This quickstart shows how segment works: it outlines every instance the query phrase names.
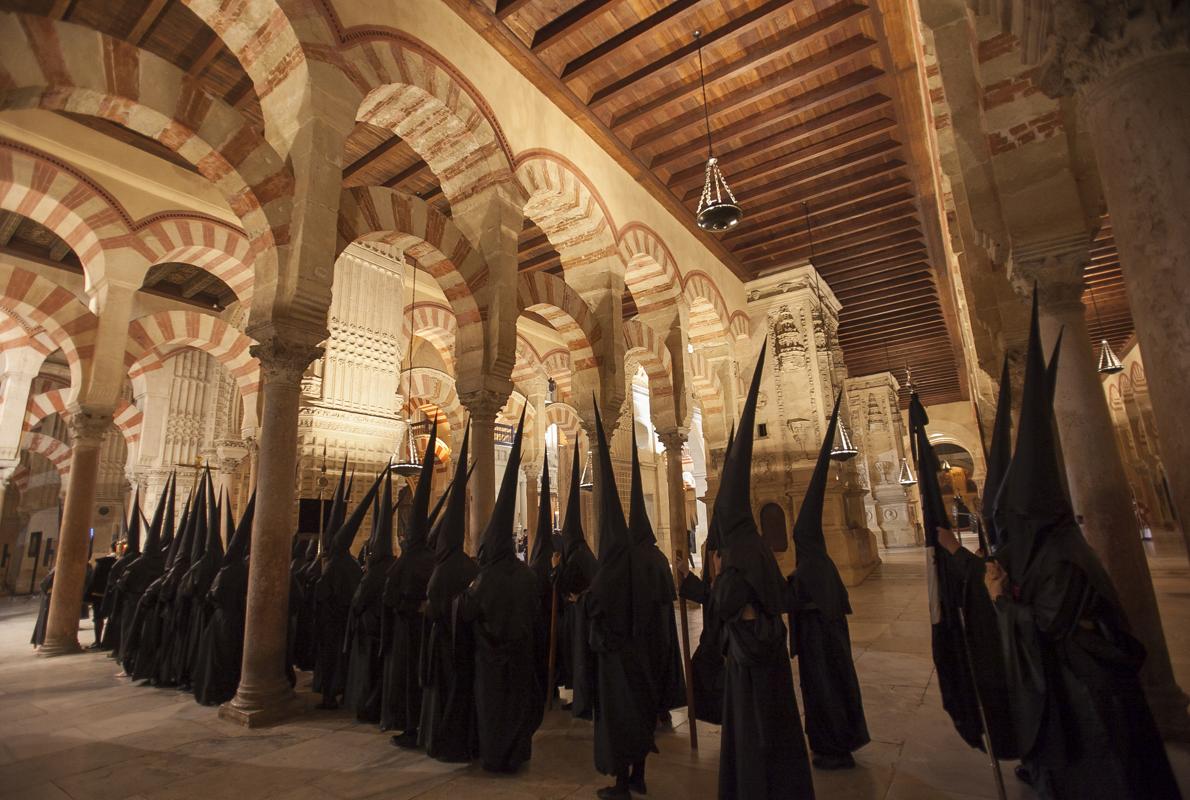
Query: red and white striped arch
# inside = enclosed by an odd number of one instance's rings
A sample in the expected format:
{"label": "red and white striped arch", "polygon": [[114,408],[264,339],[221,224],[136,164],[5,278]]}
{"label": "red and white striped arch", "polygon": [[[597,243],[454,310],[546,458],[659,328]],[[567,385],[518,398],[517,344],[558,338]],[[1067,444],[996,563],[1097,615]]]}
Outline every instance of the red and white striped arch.
{"label": "red and white striped arch", "polygon": [[29,347],[43,357],[54,351],[58,347],[41,328],[30,323],[20,316],[8,313],[4,308],[3,300],[0,298],[0,357],[6,352],[11,352],[23,347]]}
{"label": "red and white striped arch", "polygon": [[403,317],[403,339],[408,342],[411,335],[429,342],[437,351],[450,371],[454,371],[454,351],[457,334],[457,325],[453,310],[438,303],[421,302],[414,305],[411,314]]}
{"label": "red and white striped arch", "polygon": [[243,304],[250,304],[254,279],[252,246],[242,231],[219,220],[193,215],[177,215],[156,219],[139,231],[132,245],[145,256],[150,265],[174,262],[186,263],[202,269],[223,281]]}
{"label": "red and white striped arch", "polygon": [[751,324],[750,317],[742,311],[736,311],[731,314],[729,329],[736,344],[746,343],[750,340]]}
{"label": "red and white striped arch", "polygon": [[28,325],[43,329],[56,346],[62,350],[70,369],[72,386],[78,387],[82,385],[83,363],[93,357],[98,319],[69,291],[29,271],[8,263],[0,262],[0,303],[8,314],[18,318]]}
{"label": "red and white striped arch", "polygon": [[552,424],[556,424],[571,445],[576,442],[581,431],[581,419],[576,409],[567,403],[555,402],[546,406],[545,411],[546,420],[545,425],[547,429]]}
{"label": "red and white striped arch", "polygon": [[[30,431],[49,415],[57,413],[65,418],[69,416],[70,388],[57,388],[30,397],[23,423],[23,430]],[[127,446],[131,447],[139,441],[143,416],[139,409],[122,398],[117,402],[113,415],[113,423],[121,433]]]}
{"label": "red and white striped arch", "polygon": [[688,338],[693,344],[716,344],[730,340],[730,315],[725,302],[718,288],[706,273],[695,270],[684,277],[683,293],[690,311],[690,328]]}
{"label": "red and white striped arch", "polygon": [[70,463],[72,450],[69,445],[54,437],[45,434],[28,432],[22,435],[20,449],[43,456],[51,463],[63,482],[68,478],[70,471]]}
{"label": "red and white striped arch", "polygon": [[598,360],[593,349],[602,336],[600,327],[591,312],[590,308],[577,292],[559,277],[543,272],[521,273],[518,279],[518,306],[521,311],[532,311],[548,321],[559,333],[570,350],[572,368],[576,371],[598,368]]}
{"label": "red and white striped arch", "polygon": [[406,407],[420,408],[425,404],[431,404],[445,414],[452,433],[463,430],[465,422],[465,413],[456,391],[453,378],[445,372],[425,367],[415,367],[407,373],[408,387],[406,401]]}
{"label": "red and white striped arch", "polygon": [[619,233],[619,248],[622,259],[627,266],[625,281],[639,312],[646,312],[669,307],[676,303],[682,292],[682,279],[675,260],[668,247],[657,233],[643,223],[633,222],[624,227]]}
{"label": "red and white striped arch", "polygon": [[272,246],[288,244],[291,203],[294,184],[291,170],[246,118],[226,103],[202,93],[187,74],[164,59],[79,25],[19,14],[0,14],[0,94],[0,108],[38,108],[104,118],[163,144],[187,160],[222,192],[233,212],[238,216],[255,253],[275,272],[277,256]]}
{"label": "red and white striped arch", "polygon": [[259,362],[248,352],[253,340],[219,318],[197,311],[162,311],[136,319],[130,325],[124,361],[137,396],[144,391],[144,374],[161,368],[164,361],[178,350],[187,347],[207,352],[222,365],[236,382],[242,394],[246,428],[255,425],[257,417],[257,399],[260,389]]}
{"label": "red and white striped arch", "polygon": [[725,406],[724,393],[720,379],[709,363],[702,355],[696,351],[687,355],[691,385],[695,398],[702,410],[704,436],[710,441],[717,443],[725,441],[726,433],[723,422]]}
{"label": "red and white striped arch", "polygon": [[455,349],[456,360],[482,356],[483,334],[481,314],[471,288],[487,279],[487,264],[452,222],[421,199],[390,189],[374,188],[344,190],[341,197],[338,221],[338,249],[340,253],[351,243],[360,240],[384,243],[398,249],[433,276],[446,296],[455,317],[456,342]]}
{"label": "red and white striped arch", "polygon": [[626,352],[624,357],[637,359],[648,375],[652,412],[655,427],[669,430],[676,426],[676,415],[674,399],[672,360],[663,342],[650,327],[635,319],[623,321]]}
{"label": "red and white striped arch", "polygon": [[557,397],[564,400],[572,397],[573,389],[573,370],[570,351],[562,348],[557,348],[542,355],[541,360],[544,369],[549,377],[554,379],[557,387]]}

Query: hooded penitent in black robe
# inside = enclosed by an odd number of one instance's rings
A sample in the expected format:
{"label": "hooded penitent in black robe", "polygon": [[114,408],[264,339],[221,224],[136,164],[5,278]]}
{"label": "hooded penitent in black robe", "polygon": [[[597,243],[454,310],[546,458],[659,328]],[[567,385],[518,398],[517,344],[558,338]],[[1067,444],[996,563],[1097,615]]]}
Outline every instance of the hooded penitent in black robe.
{"label": "hooded penitent in black robe", "polygon": [[[1010,584],[996,601],[1003,636],[1010,688],[1021,751],[1041,795],[1054,798],[1108,797],[1123,800],[1162,800],[1181,797],[1139,679],[1145,649],[1131,634],[1113,584],[1077,524],[1059,472],[1049,396],[1041,352],[1035,296],[1016,449],[996,501],[996,524],[1001,543],[995,555],[1007,571]],[[1137,536],[1134,529],[1120,535]]]}
{"label": "hooded penitent in black robe", "polygon": [[[196,661],[201,637],[207,618],[206,597],[221,567],[225,553],[220,528],[220,511],[214,503],[214,493],[213,484],[208,484],[208,511],[206,535],[202,553],[196,558],[179,586],[175,626],[181,641],[177,648],[176,683],[185,690],[191,689],[193,668]],[[197,539],[195,545],[196,551],[200,543]],[[229,526],[228,537],[232,534]]]}
{"label": "hooded penitent in black robe", "polygon": [[302,645],[295,643],[295,660],[304,657],[308,660],[303,668],[312,671],[312,690],[320,693],[322,673],[318,668],[320,649],[321,618],[317,609],[317,588],[326,562],[330,556],[332,539],[346,516],[346,502],[351,490],[348,485],[347,460],[345,455],[339,479],[328,508],[322,509],[321,528],[318,539],[317,555],[312,564],[305,571],[300,582],[303,590],[302,604],[297,613],[305,619],[301,632],[295,635],[295,640],[300,641]]}
{"label": "hooded penitent in black robe", "polygon": [[345,688],[349,659],[346,637],[351,605],[363,576],[361,567],[350,551],[350,547],[379,487],[382,476],[378,475],[360,503],[334,534],[324,557],[320,576],[315,586],[315,618],[318,644],[315,671],[316,690],[323,696],[319,708],[330,709],[337,708],[339,699]]}
{"label": "hooded penitent in black robe", "polygon": [[306,546],[305,559],[303,564],[294,574],[295,582],[299,589],[298,607],[294,622],[293,662],[296,667],[304,671],[313,670],[317,656],[315,630],[315,604],[314,599],[316,583],[321,574],[321,562],[319,558],[319,541],[313,538]]}
{"label": "hooded penitent in black robe", "polygon": [[54,576],[55,568],[51,567],[43,578],[39,585],[41,594],[39,604],[39,608],[30,642],[35,647],[40,647],[45,641],[47,629],[49,608]]}
{"label": "hooded penitent in black robe", "polygon": [[616,776],[616,786],[600,790],[605,797],[627,797],[630,779],[643,784],[645,759],[650,752],[657,752],[654,740],[658,703],[646,645],[635,637],[637,632],[647,630],[656,610],[652,591],[643,583],[648,572],[635,568],[632,541],[619,499],[606,437],[594,399],[599,467],[598,476],[601,505],[598,571],[582,600],[589,628],[588,640],[596,658],[594,718],[594,763],[600,773]]}
{"label": "hooded penitent in black robe", "polygon": [[805,714],[805,729],[816,765],[826,768],[854,766],[851,752],[870,742],[852,653],[847,617],[851,612],[847,590],[827,549],[822,527],[823,504],[830,464],[830,452],[835,438],[840,402],[837,398],[817,461],[793,530],[796,553],[796,569],[789,579],[789,602],[791,627],[790,654],[797,657]]}
{"label": "hooded penitent in black robe", "polygon": [[128,566],[140,556],[141,515],[138,486],[135,492],[126,529],[124,552],[113,564],[109,574],[101,611],[103,618],[107,621],[100,642],[101,648],[107,650],[113,658],[118,652],[120,644],[121,622],[123,607],[123,594],[120,588],[121,577]]}
{"label": "hooded penitent in black robe", "polygon": [[496,502],[478,547],[479,576],[465,593],[461,611],[465,620],[472,622],[476,641],[475,689],[480,762],[485,770],[496,772],[514,772],[531,757],[532,736],[542,722],[546,697],[536,667],[544,638],[545,627],[535,574],[517,558],[513,530],[524,418],[522,412]]}
{"label": "hooded penitent in black robe", "polygon": [[676,625],[674,606],[677,596],[671,565],[659,548],[645,506],[638,451],[633,430],[631,493],[628,525],[633,547],[633,568],[642,574],[634,581],[633,588],[644,587],[648,593],[647,598],[634,598],[634,603],[643,602],[649,605],[641,609],[640,626],[633,636],[642,644],[655,688],[658,718],[668,723],[670,710],[687,705],[684,665]]}
{"label": "hooded penitent in black robe", "polygon": [[[113,619],[109,625],[119,625],[121,629],[119,647],[115,654],[126,674],[131,675],[134,669],[136,653],[139,649],[139,631],[137,613],[140,609],[140,602],[149,586],[159,578],[164,569],[166,554],[163,550],[163,543],[172,546],[174,521],[174,497],[176,476],[171,476],[158,502],[139,556],[126,566],[117,582],[121,609],[119,619]],[[163,542],[163,527],[166,534]]]}
{"label": "hooded penitent in black robe", "polygon": [[[192,685],[196,701],[204,705],[216,705],[230,700],[235,694],[241,672],[248,578],[248,557],[256,497],[253,493],[221,559],[221,566],[205,598],[205,626],[202,632],[193,670]],[[233,529],[228,516],[227,530]]]}
{"label": "hooded penitent in black robe", "polygon": [[428,583],[435,564],[434,553],[428,545],[428,512],[434,465],[437,425],[435,418],[426,448],[405,531],[401,555],[389,568],[383,590],[383,679],[381,729],[401,731],[401,735],[393,739],[395,744],[409,748],[417,747],[422,697],[419,669],[425,617],[423,611]]}
{"label": "hooded penitent in black robe", "polygon": [[469,429],[464,437],[445,509],[432,534],[435,562],[427,587],[427,603],[420,673],[423,691],[418,743],[429,756],[445,762],[468,762],[479,753],[474,689],[475,649],[473,626],[462,619],[460,608],[465,590],[478,575],[478,566],[464,550],[466,527],[466,494]]}
{"label": "hooded penitent in black robe", "polygon": [[157,615],[160,621],[156,672],[149,678],[158,686],[176,686],[186,671],[185,658],[188,644],[190,599],[183,591],[191,568],[197,564],[205,553],[207,536],[212,515],[213,487],[208,470],[204,470],[191,512],[191,523],[187,528],[172,566],[168,566],[161,580],[157,598]]}
{"label": "hooded penitent in black robe", "polygon": [[581,520],[579,454],[576,446],[573,458],[566,513],[562,527],[563,559],[559,569],[557,584],[560,601],[565,599],[560,608],[561,627],[558,633],[558,649],[567,654],[565,673],[568,687],[573,691],[571,712],[577,718],[591,719],[593,712],[596,660],[589,641],[589,629],[582,595],[588,590],[598,569],[598,563],[584,536]]}
{"label": "hooded penitent in black robe", "polygon": [[381,647],[381,631],[383,615],[383,593],[387,572],[393,561],[392,500],[391,469],[385,469],[384,488],[373,507],[372,531],[366,546],[367,554],[365,569],[352,601],[348,622],[347,645],[349,652],[349,664],[343,701],[347,708],[354,711],[359,722],[378,723],[380,718],[383,655]]}
{"label": "hooded penitent in black robe", "polygon": [[727,457],[715,506],[722,557],[722,573],[716,577],[713,592],[726,662],[718,796],[723,800],[768,800],[772,798],[814,798],[814,788],[793,685],[784,614],[786,607],[786,582],[769,547],[762,541],[751,510],[750,483],[755,412],[765,354],[762,348],[739,425],[738,433]]}
{"label": "hooded penitent in black robe", "polygon": [[555,580],[552,513],[549,474],[548,453],[543,458],[538,514],[535,533],[527,562],[536,579],[539,600],[546,626],[546,640],[538,650],[537,670],[540,685],[545,688],[548,699],[556,695],[558,680],[557,660],[555,655],[554,673],[550,675],[550,642],[556,639],[556,631],[551,631],[550,626],[557,626],[556,618],[559,612],[555,592]]}
{"label": "hooded penitent in black robe", "polygon": [[192,493],[185,504],[177,533],[170,538],[163,565],[157,577],[145,589],[138,602],[133,624],[133,644],[135,648],[135,657],[132,671],[125,665],[125,670],[136,680],[155,679],[162,653],[166,648],[167,639],[163,634],[162,618],[159,613],[159,601],[166,579],[182,553],[188,553],[190,532],[194,526],[194,507],[195,497]]}
{"label": "hooded penitent in black robe", "polygon": [[94,627],[95,639],[91,649],[100,649],[106,617],[103,604],[107,591],[111,570],[117,558],[114,552],[117,542],[114,536],[111,545],[113,551],[103,556],[96,558],[84,589],[84,601],[91,606]]}

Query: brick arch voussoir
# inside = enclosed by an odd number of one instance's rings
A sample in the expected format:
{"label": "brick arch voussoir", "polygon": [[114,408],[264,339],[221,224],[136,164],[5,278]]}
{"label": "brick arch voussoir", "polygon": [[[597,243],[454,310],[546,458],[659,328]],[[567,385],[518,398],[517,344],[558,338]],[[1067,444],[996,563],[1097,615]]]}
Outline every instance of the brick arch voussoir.
{"label": "brick arch voussoir", "polygon": [[220,279],[234,292],[241,303],[250,306],[255,278],[254,271],[255,252],[252,244],[242,230],[212,218],[172,214],[152,221],[137,232],[134,247],[147,259],[149,266],[174,262],[190,264],[203,270]]}
{"label": "brick arch voussoir", "polygon": [[97,317],[70,291],[49,281],[34,273],[11,264],[0,262],[0,305],[5,311],[30,325],[40,327],[57,347],[61,349],[70,369],[72,387],[82,386],[83,370],[93,357],[98,323]]}
{"label": "brick arch voussoir", "polygon": [[635,358],[648,374],[652,410],[658,427],[667,427],[676,425],[676,415],[673,382],[672,360],[662,341],[657,337],[652,328],[634,319],[624,321],[623,326],[626,350],[625,354],[626,358]]}
{"label": "brick arch voussoir", "polygon": [[521,273],[518,279],[518,306],[521,311],[534,311],[547,320],[557,331],[570,348],[572,369],[577,372],[598,368],[599,362],[595,349],[602,337],[602,331],[590,308],[578,293],[559,277],[543,272]]}
{"label": "brick arch voussoir", "polygon": [[619,246],[621,257],[626,265],[625,283],[641,313],[670,307],[678,303],[681,297],[682,278],[675,259],[663,239],[654,231],[643,223],[631,222],[619,232]]}
{"label": "brick arch voussoir", "polygon": [[38,454],[47,459],[55,469],[61,481],[65,482],[69,475],[72,449],[70,445],[54,437],[44,434],[32,432],[22,434],[20,450]]}
{"label": "brick arch voussoir", "polygon": [[521,153],[517,159],[517,176],[526,198],[524,213],[540,227],[560,255],[565,272],[611,263],[618,269],[626,268],[617,244],[616,228],[607,207],[598,191],[577,166],[561,155],[547,150],[532,150]]}

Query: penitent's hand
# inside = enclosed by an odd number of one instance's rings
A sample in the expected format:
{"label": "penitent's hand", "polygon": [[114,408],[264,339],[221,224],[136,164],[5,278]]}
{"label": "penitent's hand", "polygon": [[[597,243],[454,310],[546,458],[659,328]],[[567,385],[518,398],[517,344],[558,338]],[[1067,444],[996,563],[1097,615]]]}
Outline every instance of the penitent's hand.
{"label": "penitent's hand", "polygon": [[1007,576],[1005,572],[998,562],[991,560],[986,563],[984,581],[990,598],[994,602],[1004,593]]}
{"label": "penitent's hand", "polygon": [[551,557],[551,563],[552,567],[557,568],[561,562],[562,558],[562,554],[558,552],[554,552]]}
{"label": "penitent's hand", "polygon": [[951,529],[943,527],[936,527],[936,532],[938,543],[949,553],[953,555],[960,549],[961,545],[958,539]]}
{"label": "penitent's hand", "polygon": [[680,580],[684,580],[689,574],[689,569],[688,562],[683,559],[679,559],[676,563],[675,568]]}

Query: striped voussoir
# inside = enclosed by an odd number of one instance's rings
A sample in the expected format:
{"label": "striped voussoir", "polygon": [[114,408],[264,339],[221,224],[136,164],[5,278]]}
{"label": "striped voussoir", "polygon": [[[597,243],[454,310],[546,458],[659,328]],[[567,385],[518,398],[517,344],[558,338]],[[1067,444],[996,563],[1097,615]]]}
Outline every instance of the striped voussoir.
{"label": "striped voussoir", "polygon": [[730,316],[725,302],[715,283],[705,272],[693,271],[684,276],[683,294],[690,310],[690,329],[687,336],[691,342],[720,342],[730,338]]}
{"label": "striped voussoir", "polygon": [[54,437],[44,434],[33,432],[27,432],[22,435],[20,450],[35,453],[44,457],[51,463],[63,482],[69,475],[72,449],[69,445]]}
{"label": "striped voussoir", "polygon": [[621,257],[627,266],[625,277],[626,286],[631,293],[638,309],[642,313],[667,308],[675,304],[682,295],[682,279],[675,260],[667,245],[656,232],[642,223],[631,222],[619,232],[619,248]]}
{"label": "striped voussoir", "polygon": [[555,380],[557,391],[556,396],[561,399],[567,399],[572,397],[573,387],[573,368],[570,350],[562,348],[556,348],[542,355],[542,364],[548,376]]}
{"label": "striped voussoir", "polygon": [[[70,402],[73,398],[73,390],[69,386],[50,390],[30,397],[23,423],[23,430],[30,431],[51,414],[59,414],[64,418],[69,415]],[[142,413],[136,406],[122,398],[117,401],[113,414],[113,423],[121,433],[127,446],[131,447],[138,442],[141,434]]]}
{"label": "striped voussoir", "polygon": [[566,273],[606,267],[609,258],[622,269],[623,265],[616,243],[614,228],[604,205],[589,181],[576,167],[562,157],[546,151],[533,151],[520,157],[516,174],[528,198],[523,212],[543,230],[559,254]]}
{"label": "striped voussoir", "polygon": [[407,372],[407,388],[406,405],[408,410],[420,409],[422,405],[431,404],[445,414],[452,431],[461,431],[467,417],[456,392],[454,379],[450,374],[428,367],[415,367]]}
{"label": "striped voussoir", "polygon": [[560,277],[544,272],[521,273],[518,279],[518,306],[521,311],[531,311],[546,319],[559,333],[570,349],[572,368],[577,371],[598,368],[599,362],[594,349],[602,337],[601,329],[590,308],[578,293]]}
{"label": "striped voussoir", "polygon": [[410,314],[403,317],[403,337],[407,342],[411,335],[429,342],[435,349],[449,370],[454,371],[454,351],[457,334],[457,323],[453,311],[449,308],[438,303],[428,302],[419,302],[414,305]]}
{"label": "striped voussoir", "polygon": [[626,358],[634,358],[641,364],[649,378],[651,408],[658,425],[671,426],[676,425],[676,417],[674,399],[672,359],[664,344],[651,327],[635,319],[623,321]]}
{"label": "striped voussoir", "polygon": [[546,426],[557,425],[561,433],[565,436],[567,444],[573,446],[581,429],[581,420],[576,409],[571,405],[560,402],[554,402],[545,407]]}
{"label": "striped voussoir", "polygon": [[72,385],[82,386],[84,363],[88,363],[94,354],[97,317],[69,291],[29,271],[8,263],[0,263],[0,304],[9,315],[22,319],[28,325],[41,329],[62,352],[70,369]]}

